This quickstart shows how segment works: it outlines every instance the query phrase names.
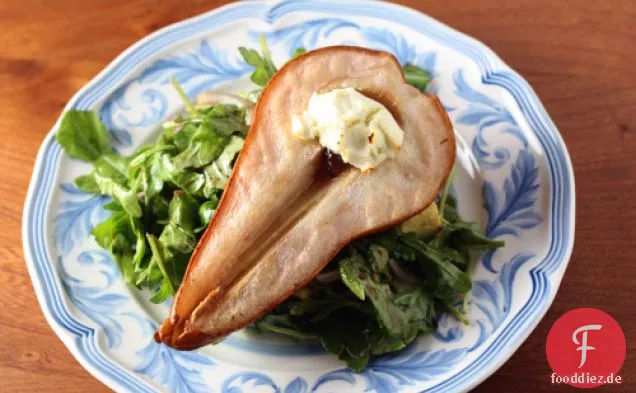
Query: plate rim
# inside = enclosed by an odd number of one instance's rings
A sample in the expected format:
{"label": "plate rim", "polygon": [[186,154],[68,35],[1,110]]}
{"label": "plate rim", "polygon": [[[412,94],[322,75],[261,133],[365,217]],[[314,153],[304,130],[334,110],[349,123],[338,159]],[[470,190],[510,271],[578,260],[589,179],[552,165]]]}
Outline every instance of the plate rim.
{"label": "plate rim", "polygon": [[[575,182],[571,159],[562,137],[532,87],[516,72],[500,59],[498,55],[483,43],[423,13],[404,6],[376,1],[371,4],[362,0],[347,0],[344,4],[386,7],[409,14],[414,18],[423,18],[444,36],[456,37],[474,51],[477,56],[470,58],[478,63],[483,83],[499,85],[510,93],[526,118],[529,113],[538,117],[535,121],[542,123],[559,159],[553,162],[546,156],[547,166],[554,187],[554,167],[560,164],[564,181],[559,185],[568,191],[569,200],[564,202],[567,220],[562,220],[567,232],[557,261],[564,272],[555,278],[556,285],[540,305],[544,308],[533,315],[519,336],[507,345],[494,360],[468,380],[462,379],[454,388],[463,391],[471,389],[491,375],[505,363],[535,329],[553,302],[570,259],[574,242],[575,218]],[[74,341],[78,334],[68,330],[55,316],[47,302],[45,291],[46,285],[40,276],[31,247],[30,220],[29,214],[38,202],[35,193],[47,169],[44,165],[46,159],[54,145],[54,135],[60,122],[60,116],[44,139],[38,151],[23,210],[22,225],[22,242],[28,271],[41,309],[47,321],[57,335],[81,365],[98,380],[115,390],[129,389],[131,382],[137,391],[159,391],[134,373],[126,373],[132,380],[125,385],[118,379],[110,377],[99,370]],[[248,2],[231,3],[169,25],[142,38],[123,51],[71,98],[61,113],[73,107],[87,92],[99,86],[110,73],[138,49],[153,42],[160,36],[222,13],[241,8],[265,11],[261,19],[271,23],[271,17],[283,7],[305,2],[294,0],[261,0]],[[49,198],[40,198],[40,203],[44,204],[44,218],[50,210]],[[93,334],[95,329],[85,325],[86,332],[81,332],[80,337]],[[438,391],[452,377],[426,391]],[[551,190],[552,204],[550,211],[554,212],[555,191],[553,186]],[[97,96],[102,97],[114,88],[115,83]],[[320,5],[332,5],[336,2],[327,1],[316,3]],[[54,183],[58,176],[57,170],[51,177]],[[546,150],[543,139],[539,138],[542,148]],[[548,249],[552,248],[554,241],[551,237]],[[555,219],[551,216],[550,224],[554,226]],[[510,87],[519,89],[515,94]],[[114,362],[116,368],[124,368]],[[525,96],[521,102],[518,95]],[[45,254],[47,262],[52,262]],[[54,274],[56,282],[60,278]],[[538,131],[532,127],[533,134]],[[116,82],[122,79],[120,74]]]}

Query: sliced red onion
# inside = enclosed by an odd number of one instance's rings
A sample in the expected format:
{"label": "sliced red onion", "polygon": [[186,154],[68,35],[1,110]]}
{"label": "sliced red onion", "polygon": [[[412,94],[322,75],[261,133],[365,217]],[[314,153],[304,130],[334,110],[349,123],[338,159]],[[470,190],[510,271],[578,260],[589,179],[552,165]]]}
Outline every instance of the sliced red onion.
{"label": "sliced red onion", "polygon": [[320,273],[320,274],[316,276],[316,280],[321,283],[323,284],[327,284],[332,283],[340,279],[339,271],[337,270],[332,270],[332,271]]}
{"label": "sliced red onion", "polygon": [[388,262],[391,272],[406,283],[415,284],[421,284],[421,280],[420,280],[415,276],[411,273],[404,269],[400,266],[400,262],[392,258],[391,257]]}

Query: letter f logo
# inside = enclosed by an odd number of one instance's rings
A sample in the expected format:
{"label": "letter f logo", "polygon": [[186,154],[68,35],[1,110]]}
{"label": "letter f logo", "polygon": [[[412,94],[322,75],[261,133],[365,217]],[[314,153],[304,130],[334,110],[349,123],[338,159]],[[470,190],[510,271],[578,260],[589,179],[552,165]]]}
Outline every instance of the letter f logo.
{"label": "letter f logo", "polygon": [[[585,325],[575,330],[572,336],[572,339],[575,344],[580,345],[576,350],[581,352],[581,362],[578,368],[580,368],[585,364],[586,360],[586,354],[588,350],[595,350],[595,348],[587,345],[588,339],[588,330],[600,330],[602,327],[602,325]],[[577,335],[582,332],[582,338],[581,342],[577,339]]]}

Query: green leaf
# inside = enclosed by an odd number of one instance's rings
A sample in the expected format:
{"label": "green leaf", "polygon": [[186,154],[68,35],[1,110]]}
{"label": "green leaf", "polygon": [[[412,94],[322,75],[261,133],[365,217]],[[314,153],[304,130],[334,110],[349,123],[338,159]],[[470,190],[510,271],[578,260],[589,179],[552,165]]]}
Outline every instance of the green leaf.
{"label": "green leaf", "polygon": [[477,224],[457,221],[447,225],[431,240],[431,244],[437,247],[450,246],[456,248],[465,247],[475,249],[480,249],[499,248],[505,245],[504,241],[490,239],[481,233]]}
{"label": "green leaf", "polygon": [[122,211],[123,210],[120,203],[115,200],[111,200],[103,206],[103,208],[105,211],[114,212]]}
{"label": "green leaf", "polygon": [[342,309],[338,312],[333,314],[328,320],[324,320],[321,324],[315,327],[319,333],[321,343],[326,350],[336,355],[342,360],[346,362],[348,366],[354,370],[359,371],[365,367],[368,362],[371,349],[371,341],[370,334],[378,324],[371,315],[348,309]]}
{"label": "green leaf", "polygon": [[296,340],[312,340],[316,339],[316,335],[303,329],[293,321],[291,316],[288,314],[283,314],[271,313],[266,315],[261,319],[250,326],[258,331],[267,331],[283,335]]}
{"label": "green leaf", "polygon": [[436,324],[435,302],[433,298],[421,287],[414,285],[404,283],[396,284],[396,294],[394,299],[394,303],[402,308],[407,315],[411,325],[418,327],[419,332],[432,332]]}
{"label": "green leaf", "polygon": [[278,71],[272,60],[271,55],[264,36],[262,33],[259,37],[259,43],[262,54],[261,56],[256,50],[239,47],[239,51],[246,63],[247,63],[255,68],[250,78],[254,83],[260,86],[265,86],[270,79]]}
{"label": "green leaf", "polygon": [[213,216],[218,205],[219,201],[218,197],[215,195],[213,195],[212,199],[203,203],[199,208],[199,220],[203,226],[207,227]]}
{"label": "green leaf", "polygon": [[[198,218],[199,205],[193,197],[180,190],[176,190],[169,206],[169,216],[168,223],[163,229],[159,239],[161,245],[164,250],[163,257],[166,266],[174,264],[173,258],[178,254],[184,254],[189,255],[195,248],[197,239],[194,233],[194,229],[199,225]],[[180,272],[185,269],[183,266],[176,266],[173,270],[174,276],[180,276]]]}
{"label": "green leaf", "polygon": [[265,68],[269,71],[272,76],[276,73],[277,69],[272,60],[269,48],[264,34],[259,34],[259,44],[261,51],[263,55],[264,64]]}
{"label": "green leaf", "polygon": [[[204,111],[202,121],[193,133],[191,124],[175,134],[175,143],[182,152],[172,159],[176,171],[192,167],[199,168],[208,164],[219,157],[228,143],[233,142],[231,149],[242,148],[242,138],[236,137],[230,137],[233,133],[246,134],[247,128],[245,121],[245,112],[234,105],[225,105],[219,104],[210,107]],[[188,146],[182,150],[185,140],[181,140],[183,132],[192,134],[187,136]],[[239,150],[232,151],[232,159]]]}
{"label": "green leaf", "polygon": [[228,182],[232,169],[234,160],[242,148],[244,140],[240,137],[236,136],[232,136],[230,140],[218,158],[212,163],[204,168],[203,172],[205,176],[205,183],[203,192],[206,197],[210,197],[215,191],[224,189]]}
{"label": "green leaf", "polygon": [[435,295],[445,298],[456,296],[470,291],[472,284],[470,276],[452,263],[454,257],[432,248],[425,243],[411,237],[405,237],[400,239],[407,245],[417,251],[424,260],[432,264],[435,270],[438,274],[434,275],[430,275],[426,278],[431,280],[437,291]]}
{"label": "green leaf", "polygon": [[171,77],[171,83],[173,87],[177,93],[184,103],[188,111],[192,113],[196,113],[196,109],[194,104],[187,95],[175,77]]}
{"label": "green leaf", "polygon": [[362,257],[353,252],[351,257],[341,260],[339,265],[342,279],[346,286],[361,300],[369,299],[376,311],[378,318],[390,335],[398,337],[403,337],[407,335],[412,335],[408,315],[399,307],[394,302],[394,294],[389,285],[374,279],[373,272],[369,268]]}
{"label": "green leaf", "polygon": [[271,77],[272,76],[266,68],[256,68],[251,75],[250,78],[251,81],[260,86],[265,86]]}
{"label": "green leaf", "polygon": [[138,218],[130,217],[132,231],[136,237],[135,246],[135,251],[133,256],[132,263],[134,267],[135,272],[140,271],[141,265],[146,253],[146,241],[145,234],[142,221]]}
{"label": "green leaf", "polygon": [[164,184],[164,177],[162,165],[160,161],[161,158],[157,153],[148,159],[147,162],[139,166],[132,177],[132,190],[137,193],[141,193],[144,201],[144,205],[149,205],[151,200],[163,190]]}
{"label": "green leaf", "polygon": [[416,88],[423,92],[425,92],[428,86],[432,79],[428,72],[412,64],[408,64],[403,67],[403,69],[406,81],[411,85]]}
{"label": "green leaf", "polygon": [[394,304],[393,293],[388,284],[377,284],[371,281],[366,281],[365,291],[377,312],[378,318],[389,334],[396,337],[403,337],[411,335],[412,328],[409,323],[408,314]]}
{"label": "green leaf", "polygon": [[134,256],[135,234],[131,224],[130,216],[124,211],[120,209],[116,211],[106,220],[93,228],[92,233],[97,243],[103,248],[111,252],[121,271],[126,283],[134,284]]}
{"label": "green leaf", "polygon": [[142,210],[136,194],[124,186],[107,177],[103,177],[97,173],[94,174],[95,181],[99,188],[101,194],[110,196],[119,202],[126,212],[133,217],[142,217]]}
{"label": "green leaf", "polygon": [[304,48],[301,47],[296,49],[295,50],[292,55],[292,59],[293,59],[302,55],[306,53],[308,51]]}
{"label": "green leaf", "polygon": [[121,209],[114,211],[108,219],[96,225],[91,231],[97,243],[104,249],[109,249],[113,243],[116,236],[121,235],[132,243],[135,237],[129,222],[129,216],[122,210]]}
{"label": "green leaf", "polygon": [[80,176],[75,179],[74,184],[81,190],[90,193],[96,194],[100,193],[100,190],[93,173],[81,176]]}
{"label": "green leaf", "polygon": [[504,246],[506,242],[498,240],[490,239],[484,235],[477,229],[468,225],[463,225],[454,224],[461,227],[457,229],[457,235],[459,238],[457,242],[465,245],[471,248],[476,249],[480,249],[499,248]]}
{"label": "green leaf", "polygon": [[100,120],[95,112],[91,111],[70,110],[65,113],[63,117],[59,128],[56,134],[56,138],[58,142],[71,157],[90,162],[97,160],[103,154],[109,153],[111,150],[107,133],[106,127]]}
{"label": "green leaf", "polygon": [[187,230],[192,231],[198,224],[198,212],[199,206],[196,200],[188,194],[178,190],[174,192],[172,201],[170,202],[169,211],[169,223],[171,224],[178,225]]}
{"label": "green leaf", "polygon": [[[461,217],[457,209],[457,203],[456,199],[450,191],[444,192],[446,190],[450,187],[445,186],[442,193],[439,198],[440,214],[445,222],[448,223],[464,222]],[[442,206],[441,202],[444,200],[445,201],[443,210],[441,210]]]}
{"label": "green leaf", "polygon": [[164,246],[172,251],[184,254],[192,253],[196,245],[196,239],[193,232],[187,230],[177,225],[167,225],[162,232],[159,238]]}
{"label": "green leaf", "polygon": [[155,293],[151,298],[151,302],[158,304],[162,303],[168,298],[173,295],[174,295],[175,291],[173,286],[169,279],[165,278],[161,282],[161,284]]}
{"label": "green leaf", "polygon": [[405,338],[399,337],[394,337],[390,335],[385,332],[380,330],[372,335],[371,342],[371,354],[375,356],[393,352],[400,350],[404,348],[413,341],[415,337],[409,337]]}
{"label": "green leaf", "polygon": [[370,258],[373,263],[374,270],[383,273],[387,272],[388,266],[389,254],[386,248],[383,247],[376,244],[370,244],[368,249]]}
{"label": "green leaf", "polygon": [[415,261],[417,258],[417,253],[411,248],[400,243],[396,243],[390,250],[390,255],[396,259],[407,261]]}
{"label": "green leaf", "polygon": [[201,173],[196,172],[189,170],[178,171],[172,163],[170,155],[166,154],[159,154],[156,163],[152,164],[156,166],[155,172],[164,180],[171,183],[178,188],[193,195],[200,195],[205,182],[205,176]]}
{"label": "green leaf", "polygon": [[[140,167],[148,164],[151,160],[159,155],[159,153],[166,152],[175,151],[176,147],[172,143],[165,145],[161,143],[163,139],[164,133],[154,145],[147,145],[143,146],[138,150],[130,157],[129,164],[129,178],[134,178],[130,173],[134,173]],[[186,148],[188,143],[186,142]]]}
{"label": "green leaf", "polygon": [[172,162],[176,171],[181,171],[187,168],[198,168],[207,165],[218,157],[229,140],[227,136],[217,134],[210,123],[202,123],[197,129],[193,136],[187,149],[173,158]]}
{"label": "green leaf", "polygon": [[186,150],[190,144],[197,129],[196,125],[192,123],[187,123],[189,124],[184,125],[182,129],[175,133],[174,136],[173,141],[179,152],[182,152]]}
{"label": "green leaf", "polygon": [[349,368],[356,372],[362,372],[367,367],[369,360],[368,354],[359,358],[353,357],[347,354],[343,355],[340,360],[344,360]]}
{"label": "green leaf", "polygon": [[228,136],[237,133],[244,136],[247,132],[248,128],[245,121],[245,110],[234,105],[217,104],[208,108],[204,112],[204,120],[202,121],[209,123],[214,132],[221,135]]}
{"label": "green leaf", "polygon": [[171,280],[170,276],[168,274],[164,261],[164,252],[163,247],[159,241],[153,236],[149,234],[146,235],[152,254],[152,260],[157,266],[161,272],[163,277],[160,289],[150,300],[156,303],[160,303],[169,296],[175,294],[175,287]]}
{"label": "green leaf", "polygon": [[154,219],[153,224],[157,224],[162,223],[161,225],[165,224],[168,220],[169,210],[169,200],[165,196],[160,194],[161,195],[155,195],[151,200],[148,206],[149,210],[150,217]]}
{"label": "green leaf", "polygon": [[109,178],[119,184],[126,185],[128,180],[128,170],[129,160],[115,153],[107,153],[99,157],[94,163],[95,171],[100,177]]}
{"label": "green leaf", "polygon": [[242,57],[246,63],[254,67],[260,67],[264,62],[260,55],[256,50],[243,47],[239,47],[239,51]]}
{"label": "green leaf", "polygon": [[188,193],[192,195],[203,196],[201,191],[205,183],[205,177],[203,174],[191,171],[184,171],[182,172],[174,172],[170,174],[170,180],[179,188]]}
{"label": "green leaf", "polygon": [[365,300],[365,285],[366,275],[371,273],[365,268],[363,269],[360,265],[365,263],[356,258],[362,258],[358,256],[354,257],[346,258],[339,261],[339,271],[342,281],[351,291],[355,296],[361,300]]}

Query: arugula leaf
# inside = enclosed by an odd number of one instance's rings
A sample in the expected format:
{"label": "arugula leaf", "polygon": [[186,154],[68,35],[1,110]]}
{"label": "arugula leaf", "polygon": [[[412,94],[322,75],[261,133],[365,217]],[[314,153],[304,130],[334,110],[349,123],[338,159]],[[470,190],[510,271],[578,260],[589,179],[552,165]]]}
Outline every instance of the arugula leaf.
{"label": "arugula leaf", "polygon": [[300,48],[296,48],[292,55],[292,59],[293,59],[302,55],[308,52],[307,51],[305,48],[299,47]]}
{"label": "arugula leaf", "polygon": [[114,153],[108,153],[100,156],[98,159],[93,162],[96,174],[104,178],[108,178],[121,185],[126,185],[128,180],[128,170],[129,160],[126,158]]}
{"label": "arugula leaf", "polygon": [[216,195],[212,195],[211,199],[207,201],[200,205],[198,212],[200,221],[203,227],[207,227],[212,218],[219,203],[219,199]]}
{"label": "arugula leaf", "polygon": [[97,160],[103,154],[109,153],[111,149],[105,125],[100,120],[96,113],[92,111],[70,110],[64,114],[58,130],[56,134],[56,139],[58,142],[71,157],[90,162]]}
{"label": "arugula leaf", "polygon": [[178,152],[182,152],[186,150],[189,146],[194,135],[197,130],[197,125],[193,123],[186,123],[179,131],[175,133],[173,138],[173,142],[176,147]]}
{"label": "arugula leaf", "polygon": [[206,165],[218,157],[229,140],[227,136],[217,134],[209,123],[202,123],[193,135],[189,145],[182,153],[174,157],[172,161],[176,171],[181,171],[187,168],[193,167],[198,168]]}
{"label": "arugula leaf", "polygon": [[409,323],[417,326],[419,332],[432,332],[436,326],[436,322],[435,303],[433,298],[421,287],[412,284],[396,282],[396,294],[394,298],[394,303],[402,308],[403,311],[408,315]]}
{"label": "arugula leaf", "polygon": [[323,320],[320,324],[314,327],[320,334],[320,342],[326,350],[338,356],[341,360],[345,361],[350,368],[356,371],[362,371],[366,366],[368,362],[371,349],[371,345],[369,337],[374,328],[377,329],[377,323],[371,315],[354,310],[348,309],[341,309],[336,312],[328,319]]}
{"label": "arugula leaf", "polygon": [[91,174],[80,176],[75,179],[74,184],[81,190],[88,193],[98,194],[100,191],[99,187],[92,172]]}
{"label": "arugula leaf", "polygon": [[265,37],[261,34],[259,37],[259,41],[262,57],[255,49],[248,49],[244,47],[239,47],[239,51],[245,62],[255,68],[250,78],[254,83],[260,86],[265,86],[270,79],[278,71],[272,60],[271,56]]}
{"label": "arugula leaf", "polygon": [[411,248],[403,244],[399,243],[395,243],[390,249],[390,253],[392,257],[399,260],[408,261],[417,261],[417,253]]}
{"label": "arugula leaf", "polygon": [[182,87],[174,76],[171,79],[171,83],[176,92],[184,103],[186,107],[186,108],[191,114],[195,114],[197,111],[195,106],[183,89]]}
{"label": "arugula leaf", "polygon": [[346,258],[339,261],[339,271],[342,281],[351,291],[355,296],[361,300],[365,301],[365,284],[366,274],[370,274],[366,269],[362,270],[360,266],[361,262],[353,258]]}
{"label": "arugula leaf", "polygon": [[142,217],[142,210],[136,194],[129,189],[110,178],[104,177],[97,173],[93,174],[96,183],[99,188],[101,194],[110,196],[119,202],[125,211],[132,217]]}
{"label": "arugula leaf", "polygon": [[133,233],[136,239],[135,242],[134,252],[132,262],[135,272],[139,271],[146,254],[146,241],[144,229],[141,219],[132,217],[130,218],[131,228]]}
{"label": "arugula leaf", "polygon": [[154,262],[163,276],[159,289],[151,299],[151,302],[160,303],[175,293],[175,286],[165,267],[164,258],[164,250],[161,243],[152,235],[148,234],[146,236],[152,252],[152,262]]}
{"label": "arugula leaf", "polygon": [[177,188],[189,193],[192,195],[202,195],[201,190],[205,183],[205,176],[201,173],[189,170],[178,171],[173,164],[169,154],[159,154],[154,164],[156,167],[155,171],[164,182],[169,182]]}
{"label": "arugula leaf", "polygon": [[[381,281],[378,277],[374,275],[367,262],[357,252],[352,252],[350,257],[340,261],[339,265],[343,283],[361,300],[368,299],[375,309],[380,322],[391,336],[412,340],[420,330],[429,331],[429,320],[420,314],[428,309],[419,310],[414,315],[407,305],[416,303],[413,299],[420,300],[419,305],[425,304],[427,308],[430,302],[423,294],[403,284],[401,288],[402,293],[398,295],[387,283]],[[419,323],[414,321],[424,321]]]}
{"label": "arugula leaf", "polygon": [[482,234],[477,224],[458,221],[448,224],[435,236],[430,243],[436,247],[442,247],[446,245],[456,248],[462,246],[473,249],[480,249],[499,248],[504,246],[505,242],[491,239]]}
{"label": "arugula leaf", "polygon": [[415,250],[424,261],[430,264],[422,264],[429,274],[427,278],[435,291],[436,296],[442,298],[452,298],[459,294],[463,294],[469,292],[472,286],[470,276],[452,263],[454,255],[450,255],[440,250],[436,250],[425,243],[413,237],[404,236],[401,240],[405,244]]}
{"label": "arugula leaf", "polygon": [[134,255],[135,233],[131,223],[130,216],[119,207],[111,205],[116,209],[108,219],[94,227],[92,233],[97,243],[103,248],[111,252],[121,271],[126,283],[134,284],[134,262],[133,264]]}
{"label": "arugula leaf", "polygon": [[[245,122],[245,112],[234,105],[218,104],[197,112],[198,118],[189,120],[193,122],[185,125],[179,132],[175,133],[174,142],[180,153],[172,159],[175,171],[181,171],[187,168],[199,168],[207,165],[218,158],[232,138],[232,134],[237,133],[243,135],[247,132],[247,126]],[[198,124],[195,128],[194,121]]]}
{"label": "arugula leaf", "polygon": [[245,110],[237,107],[236,105],[216,104],[200,111],[204,116],[202,122],[208,122],[213,130],[218,134],[228,136],[237,133],[244,136],[247,132],[248,128],[245,121]]}
{"label": "arugula leaf", "polygon": [[[190,255],[196,244],[200,232],[209,221],[218,203],[220,193],[229,178],[234,160],[241,148],[247,129],[244,110],[232,105],[195,106],[177,82],[173,80],[173,85],[185,104],[187,111],[164,126],[164,131],[155,143],[143,146],[130,157],[124,157],[111,151],[105,127],[94,112],[71,111],[67,113],[57,136],[62,146],[70,155],[93,162],[93,172],[75,179],[76,186],[87,192],[111,196],[113,200],[104,208],[112,212],[111,216],[92,230],[99,246],[110,251],[120,267],[127,283],[149,288],[156,293],[152,301],[161,302],[173,293],[180,283]],[[214,185],[204,189],[210,178],[214,172]],[[208,166],[215,169],[206,175],[203,170]]]}
{"label": "arugula leaf", "polygon": [[389,254],[386,248],[383,247],[376,244],[370,244],[368,248],[368,259],[372,261],[372,265],[374,270],[381,273],[386,273],[388,270],[388,266]]}
{"label": "arugula leaf", "polygon": [[179,190],[174,192],[174,195],[169,207],[169,220],[162,232],[159,239],[164,247],[172,252],[186,254],[191,253],[196,245],[197,238],[194,234],[194,229],[199,225],[198,218],[198,214],[199,206],[196,200],[188,194]]}
{"label": "arugula leaf", "polygon": [[406,80],[409,84],[423,92],[425,92],[428,86],[432,79],[428,72],[412,64],[406,64],[403,68],[404,75]]}
{"label": "arugula leaf", "polygon": [[181,172],[172,172],[170,179],[176,186],[184,191],[196,196],[202,196],[202,189],[205,184],[205,176],[201,173],[190,171],[185,171]]}
{"label": "arugula leaf", "polygon": [[187,193],[180,191],[175,191],[169,207],[168,221],[158,238],[146,232],[146,237],[152,253],[152,258],[146,266],[138,274],[138,283],[146,282],[148,286],[156,288],[156,293],[150,300],[159,304],[169,296],[174,294],[183,277],[189,256],[196,245],[196,237],[194,233],[194,228],[198,223],[198,202]]}
{"label": "arugula leaf", "polygon": [[268,331],[286,336],[293,339],[300,340],[311,340],[316,338],[316,335],[304,331],[291,321],[290,315],[267,314],[267,315],[257,322],[253,327],[259,331]]}
{"label": "arugula leaf", "polygon": [[161,163],[161,158],[159,154],[155,154],[147,158],[146,162],[138,165],[131,170],[130,174],[132,191],[141,195],[145,206],[150,205],[152,199],[162,191],[164,187],[164,182]]}
{"label": "arugula leaf", "polygon": [[[414,340],[412,339],[406,339],[398,337],[394,337],[387,334],[380,333],[372,336],[371,339],[371,354],[375,356],[383,355],[384,354],[398,351],[404,348]],[[356,371],[362,371],[361,369]]]}
{"label": "arugula leaf", "polygon": [[81,189],[87,192],[96,193],[109,196],[115,199],[123,208],[128,214],[134,217],[141,217],[142,211],[136,194],[127,187],[128,178],[127,175],[127,166],[128,160],[113,153],[107,153],[102,155],[94,161],[95,169],[91,174],[78,177],[74,183]]}
{"label": "arugula leaf", "polygon": [[205,177],[205,182],[203,190],[204,195],[208,198],[212,196],[216,190],[220,190],[224,189],[228,182],[231,174],[234,160],[242,148],[244,140],[240,137],[236,136],[232,136],[222,152],[216,160],[203,169],[203,173]]}

